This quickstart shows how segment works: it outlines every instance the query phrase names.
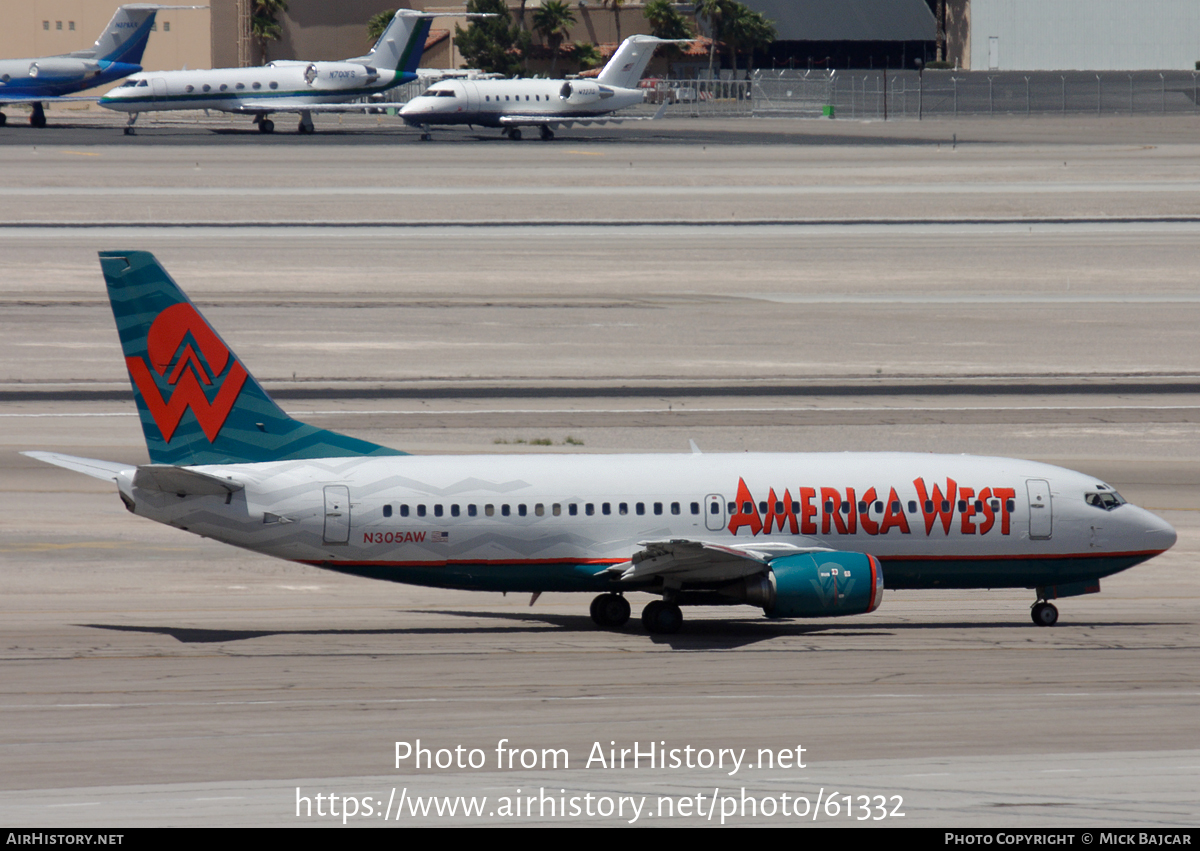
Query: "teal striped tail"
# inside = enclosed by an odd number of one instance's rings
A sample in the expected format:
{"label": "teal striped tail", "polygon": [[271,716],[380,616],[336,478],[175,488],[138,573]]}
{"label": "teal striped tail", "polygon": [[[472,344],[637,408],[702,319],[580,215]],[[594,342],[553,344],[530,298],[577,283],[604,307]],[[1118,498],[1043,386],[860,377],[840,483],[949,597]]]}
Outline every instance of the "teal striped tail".
{"label": "teal striped tail", "polygon": [[196,465],[378,455],[402,455],[406,453],[305,424],[290,417],[273,401],[150,252],[100,251],[100,259],[152,464]]}

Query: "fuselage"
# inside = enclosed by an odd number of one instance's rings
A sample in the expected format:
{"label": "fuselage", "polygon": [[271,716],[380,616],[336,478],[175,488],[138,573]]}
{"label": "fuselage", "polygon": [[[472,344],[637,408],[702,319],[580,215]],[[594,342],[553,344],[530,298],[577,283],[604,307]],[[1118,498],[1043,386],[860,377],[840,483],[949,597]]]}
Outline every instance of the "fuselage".
{"label": "fuselage", "polygon": [[72,94],[106,84],[140,71],[140,65],[98,59],[59,56],[33,59],[0,59],[0,103],[9,100],[26,100],[37,97],[50,98]]}
{"label": "fuselage", "polygon": [[353,62],[287,62],[254,67],[187,71],[148,72],[129,77],[122,85],[111,90],[99,101],[101,105],[117,111],[139,112],[186,109],[212,109],[233,112],[253,112],[256,107],[268,111],[329,103],[340,103],[377,93],[417,78],[412,72],[389,70]]}
{"label": "fuselage", "polygon": [[528,124],[563,122],[571,119],[601,116],[643,102],[644,94],[639,90],[602,85],[593,80],[570,80],[517,79],[513,80],[446,80],[435,84],[402,107],[400,114],[407,123],[415,126],[465,124],[497,127],[519,123]]}
{"label": "fuselage", "polygon": [[1151,513],[1128,503],[1099,479],[1058,467],[1016,459],[893,453],[757,454],[502,456],[344,458],[195,467],[245,486],[229,496],[177,496],[133,487],[131,478],[117,481],[137,514],[248,549],[345,572],[416,584],[505,591],[604,590],[613,586],[604,568],[628,561],[644,542],[683,539],[726,546],[788,544],[870,554],[881,561],[887,588],[1043,587],[1091,582],[1153,557],[1175,543],[1174,529]]}

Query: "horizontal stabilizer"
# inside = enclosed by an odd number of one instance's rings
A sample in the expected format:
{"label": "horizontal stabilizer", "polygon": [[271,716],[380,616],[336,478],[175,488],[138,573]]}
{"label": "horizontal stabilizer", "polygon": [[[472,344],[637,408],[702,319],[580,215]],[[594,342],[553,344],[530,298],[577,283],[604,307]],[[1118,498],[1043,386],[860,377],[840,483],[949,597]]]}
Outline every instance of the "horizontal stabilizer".
{"label": "horizontal stabilizer", "polygon": [[22,454],[40,461],[61,467],[99,479],[114,482],[120,473],[134,469],[136,465],[85,458],[58,453],[42,451],[23,451]]}
{"label": "horizontal stabilizer", "polygon": [[168,465],[144,465],[137,468],[133,481],[134,487],[181,495],[223,495],[242,490],[245,484],[229,478],[225,478],[183,467]]}

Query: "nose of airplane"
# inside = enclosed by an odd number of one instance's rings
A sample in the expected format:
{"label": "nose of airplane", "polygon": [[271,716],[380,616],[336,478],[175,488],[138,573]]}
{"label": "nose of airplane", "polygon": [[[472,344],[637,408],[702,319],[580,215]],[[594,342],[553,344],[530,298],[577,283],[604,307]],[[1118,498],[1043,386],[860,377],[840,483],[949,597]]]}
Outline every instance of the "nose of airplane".
{"label": "nose of airplane", "polygon": [[1137,508],[1135,514],[1130,518],[1131,526],[1131,531],[1139,535],[1143,543],[1142,549],[1161,552],[1171,548],[1177,542],[1177,534],[1174,528],[1164,520],[1156,515],[1142,508]]}

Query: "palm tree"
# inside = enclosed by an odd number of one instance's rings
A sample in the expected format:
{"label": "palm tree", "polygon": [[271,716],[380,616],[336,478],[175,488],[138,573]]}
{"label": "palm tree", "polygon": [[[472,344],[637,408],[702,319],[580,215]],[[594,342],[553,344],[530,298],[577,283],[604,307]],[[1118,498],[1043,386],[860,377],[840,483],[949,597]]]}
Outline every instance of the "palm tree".
{"label": "palm tree", "polygon": [[546,41],[552,52],[552,64],[550,74],[552,78],[555,73],[559,48],[570,32],[570,27],[577,21],[568,4],[562,0],[546,0],[535,12],[532,18],[534,30]]}
{"label": "palm tree", "polygon": [[281,26],[277,19],[279,15],[288,10],[288,0],[254,0],[251,15],[250,35],[258,44],[264,65],[267,59],[267,43],[274,40],[278,40],[281,34]]}
{"label": "palm tree", "polygon": [[614,14],[616,30],[616,40],[619,45],[622,40],[622,34],[620,18],[620,10],[625,0],[602,0],[602,2],[613,10]]}
{"label": "palm tree", "polygon": [[652,35],[659,38],[668,39],[685,39],[692,38],[694,34],[684,17],[670,0],[648,0],[643,11],[650,26]]}
{"label": "palm tree", "polygon": [[751,65],[755,50],[768,48],[776,37],[776,30],[771,21],[761,14],[738,2],[730,2],[725,9],[722,26],[723,39],[730,54],[731,65],[736,78],[737,69],[737,53],[741,50],[749,50]]}
{"label": "palm tree", "polygon": [[708,78],[712,80],[716,44],[721,36],[721,25],[723,14],[727,5],[727,0],[697,0],[695,11],[697,17],[705,19],[711,40],[709,55],[709,61]]}
{"label": "palm tree", "polygon": [[388,9],[373,16],[367,21],[368,33],[368,37],[372,43],[377,42],[389,25],[397,10],[395,9]]}

